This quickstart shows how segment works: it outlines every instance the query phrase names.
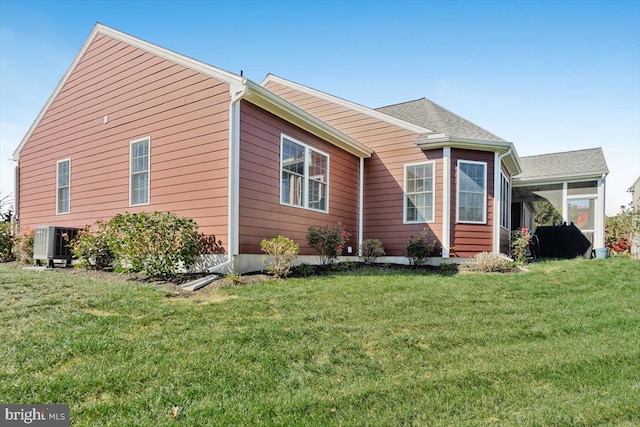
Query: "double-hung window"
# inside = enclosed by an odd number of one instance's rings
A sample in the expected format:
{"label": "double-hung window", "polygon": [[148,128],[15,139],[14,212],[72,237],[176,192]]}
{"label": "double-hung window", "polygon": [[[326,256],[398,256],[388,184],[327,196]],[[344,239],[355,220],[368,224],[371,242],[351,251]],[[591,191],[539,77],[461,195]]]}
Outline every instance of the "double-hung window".
{"label": "double-hung window", "polygon": [[328,190],[329,156],[287,136],[281,135],[281,182],[280,199],[282,204],[316,210],[328,213]]}
{"label": "double-hung window", "polygon": [[70,172],[71,174],[70,165],[70,159],[64,159],[57,162],[57,174],[56,185],[57,189],[56,196],[56,214],[65,214],[70,212]]}
{"label": "double-hung window", "polygon": [[465,223],[477,223],[482,224],[486,223],[487,176],[487,166],[486,162],[469,161],[459,160],[457,166],[457,221]]}
{"label": "double-hung window", "polygon": [[150,147],[150,138],[146,137],[138,140],[131,141],[130,146],[130,205],[132,206],[149,204],[149,169]]}
{"label": "double-hung window", "polygon": [[434,219],[434,193],[435,169],[433,161],[428,163],[405,165],[405,184],[404,223],[417,223],[432,222]]}

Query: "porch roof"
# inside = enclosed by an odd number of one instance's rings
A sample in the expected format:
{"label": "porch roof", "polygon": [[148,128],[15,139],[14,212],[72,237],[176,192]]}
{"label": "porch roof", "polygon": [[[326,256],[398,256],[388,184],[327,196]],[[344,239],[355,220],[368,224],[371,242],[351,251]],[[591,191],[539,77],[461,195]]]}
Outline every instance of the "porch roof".
{"label": "porch roof", "polygon": [[521,157],[522,173],[516,175],[513,179],[514,186],[519,185],[525,185],[529,183],[570,181],[600,178],[609,172],[602,148],[596,148],[531,156]]}

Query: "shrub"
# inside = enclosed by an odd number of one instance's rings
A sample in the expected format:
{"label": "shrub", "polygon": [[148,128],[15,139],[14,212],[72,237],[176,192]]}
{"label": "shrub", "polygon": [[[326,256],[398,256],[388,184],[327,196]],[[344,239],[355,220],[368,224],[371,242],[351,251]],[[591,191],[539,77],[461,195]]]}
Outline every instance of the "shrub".
{"label": "shrub", "polygon": [[373,264],[377,258],[385,255],[385,252],[382,243],[379,239],[367,239],[363,241],[361,248],[361,258],[365,264]]}
{"label": "shrub", "polygon": [[351,235],[343,228],[342,222],[339,220],[337,224],[333,226],[328,225],[316,227],[312,226],[308,228],[308,232],[306,238],[309,246],[315,250],[319,257],[321,266],[325,266],[336,261],[341,254],[346,242]]}
{"label": "shrub", "polygon": [[295,267],[295,272],[296,270],[297,274],[303,277],[308,277],[314,274],[315,274],[316,268],[315,266],[310,264],[304,263],[303,263]]}
{"label": "shrub", "polygon": [[14,238],[12,235],[12,226],[10,222],[0,222],[0,262],[6,262],[14,260],[13,248],[14,242]]}
{"label": "shrub", "polygon": [[634,208],[630,206],[629,207],[621,206],[621,211],[615,216],[606,218],[605,233],[605,246],[610,250],[612,254],[616,255],[629,252],[635,239],[636,245],[640,245],[640,207]]}
{"label": "shrub", "polygon": [[111,267],[114,259],[114,255],[109,246],[112,233],[108,223],[102,220],[98,220],[94,226],[86,226],[78,232],[75,238],[69,242],[69,246],[74,256],[80,261],[82,266],[98,270],[103,270]]}
{"label": "shrub", "polygon": [[269,240],[262,240],[261,245],[261,249],[267,256],[260,259],[262,263],[266,266],[268,271],[278,278],[286,277],[290,271],[292,262],[297,256],[299,252],[299,246],[293,240],[279,235],[276,237]]}
{"label": "shrub", "polygon": [[195,261],[198,254],[198,239],[197,224],[191,219],[180,217],[171,212],[163,213],[157,212],[149,213],[144,212],[136,214],[132,213],[118,214],[108,222],[111,232],[109,238],[109,247],[114,255],[114,264],[125,271],[140,272],[148,276],[164,278],[175,275],[183,268],[188,269]]}
{"label": "shrub", "polygon": [[35,230],[29,229],[23,229],[15,239],[13,247],[14,252],[16,259],[20,262],[27,264],[33,263],[34,249]]}
{"label": "shrub", "polygon": [[489,273],[490,272],[507,272],[512,271],[512,263],[510,259],[501,254],[486,252],[482,252],[474,256],[473,261],[464,264],[469,270],[473,271]]}
{"label": "shrub", "polygon": [[520,229],[514,230],[511,234],[510,249],[511,247],[511,254],[515,261],[519,263],[524,263],[526,259],[527,250],[530,244],[531,236],[530,230],[526,227],[521,227]]}
{"label": "shrub", "polygon": [[431,242],[428,241],[428,234],[425,228],[415,235],[411,235],[406,244],[407,255],[410,265],[416,266],[420,266],[424,264],[426,260],[433,252],[436,244],[435,240]]}

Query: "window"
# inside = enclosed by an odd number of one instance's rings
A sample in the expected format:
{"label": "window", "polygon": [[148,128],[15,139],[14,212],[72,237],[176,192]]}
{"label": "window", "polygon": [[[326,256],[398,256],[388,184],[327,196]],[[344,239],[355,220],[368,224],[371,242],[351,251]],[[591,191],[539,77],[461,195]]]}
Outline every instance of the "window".
{"label": "window", "polygon": [[595,217],[595,198],[583,197],[585,198],[576,198],[567,200],[568,206],[568,218],[569,222],[574,224],[577,228],[584,232],[593,232],[595,227],[594,219]]}
{"label": "window", "polygon": [[328,155],[283,135],[281,139],[281,203],[288,205],[328,212],[328,179],[329,159]]}
{"label": "window", "polygon": [[511,192],[510,183],[508,179],[505,174],[501,172],[501,185],[500,189],[501,193],[501,204],[500,225],[505,228],[509,230],[509,222],[510,206]]}
{"label": "window", "polygon": [[405,214],[404,223],[415,223],[430,222],[434,220],[434,179],[435,168],[433,162],[410,165],[405,165],[405,203],[404,210]]}
{"label": "window", "polygon": [[486,201],[487,195],[486,168],[487,166],[485,162],[466,161],[458,160],[458,177],[457,181],[458,193],[457,202],[458,200],[457,218],[458,222],[477,223],[486,223]]}
{"label": "window", "polygon": [[65,159],[57,162],[57,177],[56,184],[57,188],[56,199],[56,210],[57,214],[64,214],[70,212],[70,159]]}
{"label": "window", "polygon": [[149,165],[150,143],[150,138],[148,137],[139,140],[131,141],[130,146],[130,169],[131,173],[130,180],[130,202],[131,206],[140,205],[144,205],[149,203]]}

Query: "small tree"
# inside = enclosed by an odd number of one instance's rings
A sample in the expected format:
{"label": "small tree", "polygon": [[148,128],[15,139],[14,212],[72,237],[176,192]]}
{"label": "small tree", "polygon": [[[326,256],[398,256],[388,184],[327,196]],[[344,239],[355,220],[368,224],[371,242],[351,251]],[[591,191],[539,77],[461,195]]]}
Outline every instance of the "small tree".
{"label": "small tree", "polygon": [[626,253],[630,250],[632,243],[640,244],[640,215],[640,207],[633,208],[630,204],[629,206],[621,206],[621,211],[618,215],[606,218],[605,231],[605,246],[616,254]]}
{"label": "small tree", "polygon": [[316,227],[312,226],[308,228],[307,239],[309,246],[315,250],[319,257],[321,266],[325,266],[336,261],[341,254],[346,243],[350,235],[344,228],[340,219],[337,224],[333,226],[328,225]]}
{"label": "small tree", "polygon": [[535,202],[536,208],[536,212],[534,215],[534,223],[536,227],[541,226],[554,226],[562,224],[563,220],[561,213],[554,207],[554,204],[546,200]]}
{"label": "small tree", "polygon": [[276,237],[269,240],[264,239],[261,243],[261,249],[267,256],[260,259],[262,263],[266,266],[268,271],[278,278],[282,278],[287,276],[291,269],[291,264],[297,256],[299,252],[299,246],[293,240],[279,235]]}

